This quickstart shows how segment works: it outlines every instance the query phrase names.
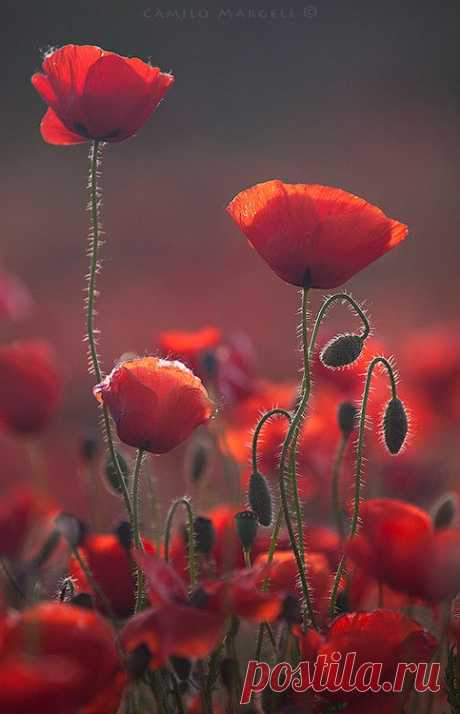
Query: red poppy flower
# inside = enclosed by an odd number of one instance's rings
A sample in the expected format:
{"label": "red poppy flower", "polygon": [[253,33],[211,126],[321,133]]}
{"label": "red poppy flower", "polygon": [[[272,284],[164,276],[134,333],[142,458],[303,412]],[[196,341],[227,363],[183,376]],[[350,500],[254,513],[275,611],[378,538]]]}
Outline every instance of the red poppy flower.
{"label": "red poppy flower", "polygon": [[368,575],[388,585],[396,591],[403,592],[413,597],[435,602],[454,596],[460,591],[460,531],[448,528],[434,532],[431,519],[428,513],[417,507],[405,502],[391,499],[372,499],[363,503],[361,507],[362,526],[358,535],[348,543],[348,553],[352,560]]}
{"label": "red poppy flower", "polygon": [[51,656],[39,657],[8,656],[0,661],[0,710],[9,714],[24,714],[48,712],[54,712],[58,714],[70,714],[76,711],[82,700],[82,670],[75,659]]}
{"label": "red poppy flower", "polygon": [[105,688],[119,668],[119,660],[114,642],[112,629],[106,621],[95,612],[62,603],[46,602],[35,606],[7,618],[4,625],[4,650],[9,656],[62,657],[81,670],[80,683],[80,705],[84,705]]}
{"label": "red poppy flower", "polygon": [[280,616],[284,599],[286,588],[275,589],[265,592],[261,590],[261,585],[270,574],[270,569],[263,565],[249,569],[238,571],[229,577],[224,579],[203,582],[202,587],[207,596],[206,603],[206,608],[212,611],[218,612],[228,616],[234,615],[250,622],[273,622]]}
{"label": "red poppy flower", "polygon": [[239,193],[227,207],[227,211],[257,251],[277,275],[290,284],[306,288],[336,288],[406,238],[408,230],[406,226],[387,217],[382,211],[365,200],[340,189],[317,185],[287,184],[276,179],[252,187]]}
{"label": "red poppy flower", "polygon": [[12,560],[20,559],[24,554],[24,550],[27,544],[33,541],[35,546],[41,541],[51,525],[53,516],[56,510],[49,502],[26,487],[17,487],[3,494],[0,506],[0,555],[5,556]]}
{"label": "red poppy flower", "polygon": [[[133,611],[135,600],[135,581],[133,573],[133,561],[126,549],[120,543],[117,537],[111,534],[95,534],[87,537],[83,545],[79,550],[81,555],[88,565],[95,579],[110,603],[115,614],[121,618],[129,616]],[[93,594],[97,608],[104,611],[104,604],[93,590],[78,562],[75,558],[71,557],[69,563],[70,574],[74,578],[79,589]],[[147,552],[154,553],[156,548],[148,541],[144,540],[144,546]]]}
{"label": "red poppy flower", "polygon": [[148,357],[122,362],[93,390],[96,398],[108,407],[115,422],[119,438],[126,444],[157,454],[168,452],[186,439],[196,427],[207,422],[213,413],[213,407],[201,380],[180,362]]}
{"label": "red poppy flower", "polygon": [[57,370],[53,351],[50,345],[43,340],[26,340],[15,342],[0,348],[0,424],[11,431],[26,434],[39,432],[45,428],[55,413],[61,394],[61,381]]}
{"label": "red poppy flower", "polygon": [[222,336],[221,332],[218,328],[211,326],[206,326],[198,330],[194,331],[171,330],[161,333],[158,339],[158,344],[162,354],[165,358],[172,359],[177,359],[184,363],[193,371],[201,376],[203,375],[203,360],[206,355],[214,352],[221,342]]}
{"label": "red poppy flower", "polygon": [[94,46],[67,45],[46,55],[42,65],[43,73],[33,74],[32,84],[49,107],[41,123],[41,134],[48,143],[62,145],[77,144],[92,140],[119,142],[135,134],[146,122],[161,101],[174,80],[173,75],[162,73],[158,67],[153,67],[136,58],[127,58]]}
{"label": "red poppy flower", "polygon": [[28,315],[32,306],[32,299],[25,285],[15,276],[1,270],[0,275],[0,320],[11,320],[13,321],[21,319]]}
{"label": "red poppy flower", "polygon": [[[359,667],[367,663],[382,663],[380,682],[394,682],[397,667],[400,662],[408,662],[412,663],[429,662],[437,646],[436,639],[416,622],[401,613],[390,610],[380,609],[372,612],[349,613],[336,618],[325,636],[319,636],[316,632],[303,635],[296,630],[299,637],[301,653],[306,661],[312,662],[321,654],[325,659],[325,664],[330,665],[336,657],[336,653],[340,654],[339,679],[343,673],[347,653],[355,653],[354,665],[347,678],[353,680]],[[384,707],[388,698],[395,696],[381,693],[370,696],[356,691],[346,692],[342,690],[336,693],[324,693],[325,697],[336,699],[353,704],[361,703],[363,710],[368,711],[366,704],[371,702],[373,707],[370,711],[381,711],[375,708],[379,702]],[[402,698],[398,698],[400,707]]]}

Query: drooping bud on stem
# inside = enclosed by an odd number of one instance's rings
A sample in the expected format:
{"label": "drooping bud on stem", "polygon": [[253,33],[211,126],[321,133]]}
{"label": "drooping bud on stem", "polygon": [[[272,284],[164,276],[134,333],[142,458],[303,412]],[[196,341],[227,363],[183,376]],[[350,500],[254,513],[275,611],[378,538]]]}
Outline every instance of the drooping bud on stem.
{"label": "drooping bud on stem", "polygon": [[452,492],[443,495],[437,502],[432,509],[432,515],[433,525],[436,531],[451,526],[457,513],[458,507],[458,496]]}
{"label": "drooping bud on stem", "polygon": [[352,334],[345,334],[334,338],[325,346],[321,353],[320,358],[323,364],[327,367],[332,369],[346,366],[355,362],[360,355],[364,344],[363,336]]}
{"label": "drooping bud on stem", "polygon": [[237,513],[235,517],[237,534],[243,549],[245,552],[249,552],[255,540],[257,533],[258,522],[257,515],[252,511],[247,510]]}
{"label": "drooping bud on stem", "polygon": [[349,402],[342,402],[339,406],[337,414],[337,422],[344,438],[348,439],[357,426],[357,419],[359,412],[358,408],[353,404]]}
{"label": "drooping bud on stem", "polygon": [[[115,463],[114,464],[110,454],[108,454],[105,465],[105,474],[107,483],[111,491],[116,495],[123,495],[123,487],[120,481],[120,475]],[[117,461],[126,483],[129,473],[129,466],[123,454],[118,450],[116,450]]]}
{"label": "drooping bud on stem", "polygon": [[383,419],[383,430],[384,440],[389,452],[394,455],[398,454],[403,446],[408,432],[408,419],[405,407],[402,401],[397,397],[393,397],[388,403],[386,407]]}
{"label": "drooping bud on stem", "polygon": [[267,527],[271,525],[272,517],[272,500],[270,490],[266,480],[264,476],[258,472],[252,472],[250,479],[248,493],[249,504],[252,510],[256,515],[260,524]]}
{"label": "drooping bud on stem", "polygon": [[201,439],[192,443],[191,447],[186,456],[186,460],[185,464],[186,472],[188,478],[192,484],[200,483],[209,468],[210,456],[210,444]]}

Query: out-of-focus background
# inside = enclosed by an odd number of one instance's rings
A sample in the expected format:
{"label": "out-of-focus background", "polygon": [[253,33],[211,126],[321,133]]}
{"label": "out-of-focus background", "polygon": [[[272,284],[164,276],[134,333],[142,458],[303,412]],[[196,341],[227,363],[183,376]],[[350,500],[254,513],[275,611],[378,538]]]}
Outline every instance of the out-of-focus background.
{"label": "out-of-focus background", "polygon": [[[80,430],[94,427],[97,421],[83,347],[83,277],[86,271],[86,146],[58,148],[44,144],[38,129],[45,107],[30,85],[30,75],[40,67],[42,51],[70,42],[97,44],[120,53],[148,59],[176,75],[176,84],[146,127],[134,139],[106,148],[103,168],[105,244],[98,322],[102,334],[101,351],[106,370],[122,352],[153,350],[157,333],[167,328],[193,328],[215,323],[227,333],[247,332],[262,356],[261,373],[279,379],[295,374],[298,356],[295,350],[297,292],[277,279],[251,249],[224,212],[225,204],[241,189],[270,178],[341,186],[381,206],[389,215],[410,225],[410,240],[354,278],[349,287],[358,300],[366,299],[378,334],[391,338],[395,353],[407,327],[430,325],[440,317],[457,318],[460,253],[458,235],[460,171],[458,157],[459,67],[458,3],[315,1],[284,3],[154,4],[149,0],[67,3],[43,0],[39,3],[5,3],[2,13],[3,74],[0,261],[24,280],[37,303],[29,320],[2,328],[2,341],[31,334],[49,338],[55,345],[66,373],[66,396],[59,427]],[[334,319],[342,327],[349,318],[338,313]]]}

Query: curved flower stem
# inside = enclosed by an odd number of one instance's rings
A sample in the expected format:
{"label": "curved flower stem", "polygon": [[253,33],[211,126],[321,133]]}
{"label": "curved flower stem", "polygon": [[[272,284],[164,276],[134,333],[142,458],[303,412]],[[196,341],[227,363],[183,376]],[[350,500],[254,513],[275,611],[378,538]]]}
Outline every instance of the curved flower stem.
{"label": "curved flower stem", "polygon": [[[89,247],[90,267],[89,265],[86,305],[86,339],[88,343],[89,371],[95,376],[98,383],[102,381],[102,375],[97,348],[96,330],[94,324],[95,313],[96,285],[97,276],[100,269],[99,256],[102,233],[100,215],[101,191],[98,180],[102,159],[102,142],[94,141],[91,145],[89,156],[90,167],[88,184],[90,196],[89,205],[90,218]],[[106,439],[111,459],[117,470],[117,474],[121,484],[127,512],[130,520],[132,516],[130,499],[127,485],[119,464],[116,453],[113,439],[109,414],[106,406],[102,403],[103,422]]]}
{"label": "curved flower stem", "polygon": [[[389,378],[392,397],[396,399],[397,393],[397,389],[396,378],[390,363],[384,356],[377,356],[370,362],[368,366],[360,413],[359,428],[359,432],[356,450],[356,463],[355,468],[353,510],[349,536],[350,541],[355,536],[358,528],[359,520],[362,479],[362,468],[366,422],[366,416],[372,379],[374,371],[377,365],[381,364],[386,369]],[[339,563],[334,580],[331,596],[329,612],[329,616],[332,620],[335,614],[338,590],[342,576],[344,573],[346,557],[344,553]]]}
{"label": "curved flower stem", "polygon": [[340,476],[348,443],[348,439],[344,436],[342,436],[337,450],[332,472],[332,502],[334,517],[340,537],[341,541],[343,541],[345,536],[345,529],[344,522],[340,500],[340,494],[339,489],[340,483]]}
{"label": "curved flower stem", "polygon": [[[145,453],[142,449],[138,449],[133,473],[132,486],[132,521],[131,521],[134,544],[137,549],[143,550],[143,544],[140,531],[139,520],[139,493],[140,477],[143,458]],[[137,613],[141,610],[143,595],[143,585],[144,581],[143,574],[140,568],[137,568],[136,575],[137,583],[135,608],[134,612]]]}
{"label": "curved flower stem", "polygon": [[290,423],[291,419],[291,414],[288,410],[281,408],[274,408],[264,413],[258,422],[254,431],[252,442],[252,466],[253,472],[257,472],[257,456],[258,442],[262,429],[267,421],[277,415],[283,416],[287,418]]}
{"label": "curved flower stem", "polygon": [[168,512],[165,525],[164,546],[164,560],[169,563],[169,550],[171,535],[172,525],[175,513],[178,507],[183,505],[187,512],[188,553],[188,564],[190,580],[190,588],[193,589],[197,583],[196,556],[195,549],[194,517],[190,498],[184,496],[175,500],[172,504]]}
{"label": "curved flower stem", "polygon": [[360,337],[364,340],[370,335],[370,327],[368,319],[364,311],[354,299],[352,296],[346,293],[336,293],[326,298],[317,315],[312,331],[309,349],[310,359],[313,355],[319,330],[322,323],[333,304],[337,302],[347,302],[353,309],[356,314],[361,320],[363,324],[363,330]]}
{"label": "curved flower stem", "polygon": [[[316,621],[307,578],[307,572],[304,554],[304,534],[302,509],[299,496],[296,472],[296,463],[297,443],[309,399],[311,386],[308,335],[308,290],[303,288],[302,293],[301,320],[303,361],[303,375],[299,402],[290,424],[289,430],[283,445],[280,459],[279,480],[282,506],[291,544],[296,560],[301,584],[303,599],[303,611],[304,627],[306,630],[310,623],[316,629]],[[288,456],[290,456],[289,468],[297,523],[297,540],[290,517],[288,497],[286,489],[285,476]]]}

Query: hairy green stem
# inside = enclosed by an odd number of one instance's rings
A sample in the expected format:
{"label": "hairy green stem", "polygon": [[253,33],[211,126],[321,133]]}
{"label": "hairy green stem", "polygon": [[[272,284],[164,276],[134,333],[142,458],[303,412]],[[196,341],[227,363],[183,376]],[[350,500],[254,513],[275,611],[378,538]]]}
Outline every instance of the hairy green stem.
{"label": "hairy green stem", "polygon": [[[139,495],[140,479],[142,463],[145,451],[138,449],[133,473],[132,484],[132,529],[134,545],[138,549],[143,550],[143,544],[140,530],[139,517]],[[136,574],[136,578],[137,582],[135,607],[134,612],[137,613],[141,610],[143,597],[144,577],[141,569],[137,567]]]}
{"label": "hairy green stem", "polygon": [[[386,370],[389,378],[392,397],[396,398],[397,392],[396,378],[394,374],[393,369],[389,361],[384,356],[377,356],[369,363],[367,371],[360,413],[359,428],[356,455],[354,486],[353,511],[349,534],[350,541],[355,536],[359,525],[360,502],[362,482],[362,468],[367,409],[369,398],[373,374],[377,365],[381,364]],[[346,558],[344,553],[339,563],[334,580],[331,596],[329,615],[331,619],[335,616],[338,591],[341,579],[344,573]]]}
{"label": "hairy green stem", "polygon": [[334,462],[332,473],[332,502],[334,517],[337,527],[338,532],[342,542],[345,536],[345,528],[342,507],[340,500],[340,477],[347,448],[348,443],[348,439],[346,436],[342,436],[339,444]]}
{"label": "hairy green stem", "polygon": [[167,563],[169,560],[169,554],[172,526],[175,513],[178,507],[182,505],[185,509],[187,513],[188,552],[188,564],[190,583],[190,588],[193,589],[197,583],[197,575],[195,545],[194,518],[191,502],[188,497],[182,497],[175,500],[172,504],[168,512],[165,525],[164,546],[164,558]]}

